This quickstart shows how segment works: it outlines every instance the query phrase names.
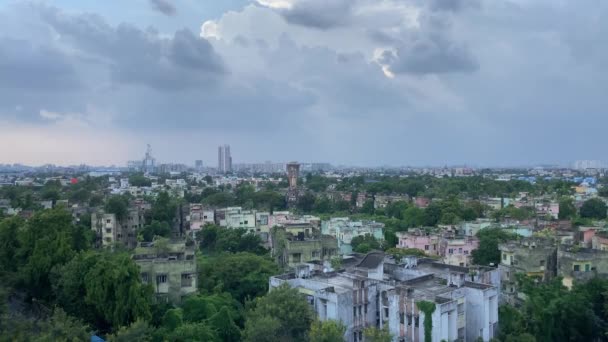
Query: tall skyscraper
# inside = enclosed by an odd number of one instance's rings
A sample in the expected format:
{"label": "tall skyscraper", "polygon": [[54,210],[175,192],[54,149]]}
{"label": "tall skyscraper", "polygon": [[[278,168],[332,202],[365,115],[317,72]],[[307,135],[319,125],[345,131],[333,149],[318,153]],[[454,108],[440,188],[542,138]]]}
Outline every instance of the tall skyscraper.
{"label": "tall skyscraper", "polygon": [[232,159],[229,145],[218,146],[218,171],[222,173],[227,173],[232,171]]}

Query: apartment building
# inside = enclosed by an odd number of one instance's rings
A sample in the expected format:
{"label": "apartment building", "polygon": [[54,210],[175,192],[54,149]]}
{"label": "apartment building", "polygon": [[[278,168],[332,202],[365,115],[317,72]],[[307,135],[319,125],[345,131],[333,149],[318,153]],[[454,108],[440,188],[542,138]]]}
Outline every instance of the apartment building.
{"label": "apartment building", "polygon": [[127,214],[124,218],[120,218],[112,213],[108,213],[103,210],[94,211],[91,215],[91,228],[95,233],[98,246],[107,247],[112,247],[116,245],[120,245],[129,248],[135,248],[137,244],[137,234],[138,230],[142,229],[145,223],[144,210],[136,207],[128,210]]}
{"label": "apartment building", "polygon": [[[300,291],[317,314],[320,320],[339,320],[347,327],[343,341],[354,342],[364,341],[363,331],[369,327],[387,327],[396,342],[420,342],[425,340],[424,322],[428,314],[432,323],[431,338],[433,342],[462,340],[463,341],[490,340],[496,336],[498,320],[499,286],[470,279],[472,273],[466,268],[435,263],[429,260],[419,261],[410,259],[403,263],[386,263],[384,255],[380,253],[370,253],[339,272],[324,272],[312,267],[306,272],[289,273],[269,278],[271,289],[286,283]],[[499,284],[500,278],[496,270],[492,269],[483,274]],[[435,308],[427,311],[428,305]]]}
{"label": "apartment building", "polygon": [[157,301],[164,303],[171,303],[175,305],[179,304],[184,297],[197,291],[197,266],[195,258],[195,249],[194,244],[189,246],[182,240],[175,240],[159,239],[149,243],[142,243],[136,248],[132,257],[140,269],[142,282],[152,284]]}

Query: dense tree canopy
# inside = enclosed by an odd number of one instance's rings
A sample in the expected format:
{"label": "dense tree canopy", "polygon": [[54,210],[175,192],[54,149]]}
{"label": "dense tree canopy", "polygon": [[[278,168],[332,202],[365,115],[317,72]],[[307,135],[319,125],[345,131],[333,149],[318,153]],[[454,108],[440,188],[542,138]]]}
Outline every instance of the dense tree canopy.
{"label": "dense tree canopy", "polygon": [[480,265],[488,265],[492,263],[497,266],[500,262],[500,252],[498,248],[499,244],[516,238],[517,237],[513,234],[500,228],[488,228],[480,230],[477,234],[479,240],[479,249],[473,250],[472,254],[474,263]]}
{"label": "dense tree canopy", "polygon": [[580,210],[580,216],[584,218],[601,219],[605,219],[607,216],[607,211],[608,209],[605,202],[598,198],[593,198],[584,202]]}
{"label": "dense tree canopy", "polygon": [[[256,338],[271,334],[275,341],[307,341],[308,337],[308,331],[314,318],[313,312],[310,306],[303,297],[299,294],[297,289],[293,289],[286,285],[283,285],[271,291],[265,296],[257,298],[253,303],[253,307],[247,314],[247,319],[244,333],[245,341],[260,341]],[[263,341],[270,341],[267,336]],[[265,329],[266,333],[262,333]]]}

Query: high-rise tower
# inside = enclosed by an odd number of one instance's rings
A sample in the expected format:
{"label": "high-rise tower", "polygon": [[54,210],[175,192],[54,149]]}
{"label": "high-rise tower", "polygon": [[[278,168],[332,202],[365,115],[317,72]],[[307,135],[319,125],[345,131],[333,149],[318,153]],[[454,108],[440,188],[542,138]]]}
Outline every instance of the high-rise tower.
{"label": "high-rise tower", "polygon": [[232,159],[229,145],[222,145],[218,147],[218,171],[222,173],[232,172]]}

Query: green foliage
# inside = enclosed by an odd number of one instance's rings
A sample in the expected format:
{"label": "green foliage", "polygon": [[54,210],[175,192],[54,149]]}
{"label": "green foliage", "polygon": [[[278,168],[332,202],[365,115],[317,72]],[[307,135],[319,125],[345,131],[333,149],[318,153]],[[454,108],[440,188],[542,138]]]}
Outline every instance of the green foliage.
{"label": "green foliage", "polygon": [[77,319],[67,315],[61,308],[56,308],[50,317],[39,320],[35,320],[20,316],[7,315],[0,318],[0,341],[27,341],[50,342],[86,341],[90,339],[91,331],[89,327]]}
{"label": "green foliage", "polygon": [[221,341],[214,330],[208,324],[204,323],[187,323],[180,326],[166,336],[165,335],[165,340],[176,342],[196,342],[200,341],[217,342]]}
{"label": "green foliage", "polygon": [[606,219],[607,215],[607,208],[606,203],[602,200],[598,198],[593,198],[584,202],[580,210],[580,216],[583,218],[588,218],[601,220],[602,219]]}
{"label": "green foliage", "polygon": [[432,331],[433,327],[432,322],[432,314],[436,309],[436,305],[434,302],[424,301],[416,302],[416,305],[421,312],[425,315],[423,324],[424,326],[424,330],[425,342],[432,342]]}
{"label": "green foliage", "polygon": [[228,207],[234,205],[236,201],[235,197],[231,194],[227,192],[218,192],[220,193],[215,193],[208,196],[203,199],[203,203],[208,205],[216,207]]}
{"label": "green foliage", "polygon": [[241,331],[235,323],[229,310],[227,307],[222,307],[219,312],[212,316],[208,321],[209,325],[212,326],[217,333],[220,340],[224,342],[237,342],[241,341]]}
{"label": "green foliage", "polygon": [[275,342],[281,331],[281,322],[278,318],[267,316],[252,316],[247,319],[244,332],[243,330],[243,340],[246,342]]}
{"label": "green foliage", "polygon": [[277,274],[278,270],[277,266],[271,259],[253,254],[249,253],[238,253],[234,254],[222,254],[212,257],[203,257],[199,258],[199,286],[201,290],[210,293],[218,289],[228,292],[237,300],[243,304],[247,298],[254,298],[267,292],[268,288],[268,280],[271,275]]}
{"label": "green foliage", "polygon": [[608,313],[606,305],[608,301],[608,281],[596,278],[584,284],[576,284],[570,291],[562,285],[562,279],[558,277],[546,283],[538,284],[529,278],[520,277],[520,286],[527,298],[520,311],[506,307],[499,311],[501,323],[505,329],[501,329],[501,336],[506,341],[537,341],[541,342],[590,341],[599,341],[605,338],[606,327],[608,327]]}
{"label": "green foliage", "polygon": [[351,239],[351,245],[354,251],[360,253],[366,253],[372,250],[382,249],[382,245],[375,237],[370,234],[367,234],[363,236],[357,236]]}
{"label": "green foliage", "polygon": [[150,301],[152,293],[150,287],[141,284],[139,269],[127,254],[101,252],[103,253],[87,252],[78,255],[65,265],[57,267],[53,272],[53,289],[56,295],[57,301],[68,313],[86,320],[103,330],[111,330],[128,325],[138,319],[143,319],[147,320],[151,318]]}
{"label": "green foliage", "polygon": [[137,341],[148,342],[152,341],[154,335],[156,331],[156,329],[148,324],[146,321],[141,320],[137,320],[128,327],[121,327],[115,334],[108,336],[107,341],[110,342],[126,342]]}
{"label": "green foliage", "polygon": [[480,265],[488,265],[493,262],[496,266],[500,261],[500,252],[498,249],[499,244],[510,240],[517,239],[516,235],[500,228],[488,228],[480,230],[477,234],[478,239],[480,240],[478,249],[472,251],[472,255],[474,263]]}
{"label": "green foliage", "polygon": [[237,229],[231,229],[223,228],[213,224],[207,224],[198,233],[197,238],[200,242],[200,248],[204,253],[209,254],[228,252],[232,253],[245,252],[261,255],[267,254],[268,250],[261,246],[261,240],[259,236],[249,232],[245,229],[241,228]]}
{"label": "green foliage", "polygon": [[164,222],[171,226],[172,226],[176,213],[178,207],[177,203],[173,201],[167,192],[160,192],[152,205],[150,214],[152,221]]}
{"label": "green foliage", "polygon": [[389,332],[387,324],[381,329],[374,327],[365,328],[364,332],[365,342],[391,342],[393,339],[393,335]]}
{"label": "green foliage", "polygon": [[105,206],[105,210],[106,212],[114,214],[118,220],[123,220],[127,217],[128,213],[128,203],[127,199],[123,196],[119,195],[114,195],[109,198]]}
{"label": "green foliage", "polygon": [[374,201],[371,199],[369,199],[365,201],[360,211],[362,213],[370,215],[374,215],[375,209],[374,205]]}
{"label": "green foliage", "polygon": [[134,174],[130,175],[128,179],[129,181],[129,185],[137,187],[148,187],[152,185],[152,183],[150,179],[146,178],[143,174],[139,173],[138,174]]}
{"label": "green foliage", "polygon": [[51,299],[51,294],[50,272],[53,267],[68,262],[82,246],[75,245],[74,235],[77,231],[73,224],[71,214],[61,208],[38,212],[18,231],[18,248],[15,260],[19,268],[20,283],[30,296],[40,299]]}
{"label": "green foliage", "polygon": [[[272,330],[266,332],[266,334],[272,333],[275,341],[307,341],[308,330],[314,318],[314,313],[306,301],[299,293],[297,289],[291,288],[285,284],[270,291],[266,296],[257,298],[253,303],[253,307],[247,314],[247,319],[244,333],[245,341],[257,341],[254,337],[261,336],[260,327]],[[278,326],[275,324],[278,320]]]}
{"label": "green foliage", "polygon": [[566,197],[562,197],[559,202],[559,209],[558,218],[561,219],[568,219],[572,218],[577,215],[575,214],[577,213],[576,208],[574,204],[574,200],[572,198]]}
{"label": "green foliage", "polygon": [[323,321],[315,320],[311,326],[309,337],[310,342],[334,342],[343,341],[346,328],[340,321],[331,320]]}
{"label": "green foliage", "polygon": [[141,237],[143,241],[149,242],[153,241],[155,236],[165,237],[166,238],[170,237],[171,232],[171,228],[169,224],[170,223],[153,220],[150,224],[145,226],[141,231]]}

